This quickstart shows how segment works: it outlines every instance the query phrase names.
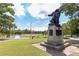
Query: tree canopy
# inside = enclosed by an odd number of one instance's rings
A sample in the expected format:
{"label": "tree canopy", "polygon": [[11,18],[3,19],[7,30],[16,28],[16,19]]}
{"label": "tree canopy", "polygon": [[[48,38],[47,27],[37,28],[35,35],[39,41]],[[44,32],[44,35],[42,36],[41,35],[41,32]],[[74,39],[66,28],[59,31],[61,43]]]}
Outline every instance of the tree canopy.
{"label": "tree canopy", "polygon": [[[12,29],[16,27],[16,25],[14,23],[14,18],[13,17],[15,13],[12,7],[13,6],[15,6],[13,4],[9,3],[0,3],[0,33],[8,33],[9,34]],[[6,14],[9,13],[11,14],[11,16]]]}
{"label": "tree canopy", "polygon": [[61,12],[65,14],[67,17],[68,15],[70,19],[67,23],[63,24],[63,26],[64,34],[68,34],[69,32],[74,35],[77,34],[75,35],[79,35],[79,30],[78,32],[79,28],[79,4],[77,3],[63,3],[60,8]]}
{"label": "tree canopy", "polygon": [[79,4],[77,3],[63,3],[60,8],[60,9],[62,12],[63,13],[67,16],[70,16],[70,18],[74,18],[73,17],[76,12],[78,15],[75,15],[79,17]]}

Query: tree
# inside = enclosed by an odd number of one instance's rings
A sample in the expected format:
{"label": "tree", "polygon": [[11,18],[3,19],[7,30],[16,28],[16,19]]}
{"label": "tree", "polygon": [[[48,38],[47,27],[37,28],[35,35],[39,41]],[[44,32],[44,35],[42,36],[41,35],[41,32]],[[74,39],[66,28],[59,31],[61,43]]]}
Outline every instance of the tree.
{"label": "tree", "polygon": [[71,29],[71,33],[74,35],[77,35],[78,37],[79,33],[79,19],[72,19],[68,22],[69,24]]}
{"label": "tree", "polygon": [[[12,28],[16,27],[14,23],[14,18],[12,16],[14,16],[15,13],[12,7],[13,6],[15,6],[13,4],[9,3],[0,3],[0,33],[5,34],[11,35],[10,34],[10,33],[12,29]],[[9,13],[12,15],[10,16],[6,14]]]}
{"label": "tree", "polygon": [[79,19],[72,19],[66,23],[65,22],[62,26],[63,30],[63,34],[66,35],[73,34],[70,36],[75,35],[77,35],[78,37],[79,33]]}
{"label": "tree", "polygon": [[77,34],[78,36],[78,32],[79,28],[78,30],[79,23],[78,25],[79,19],[79,4],[77,3],[63,3],[61,7],[60,8],[61,12],[65,14],[67,16],[69,16],[70,20],[68,23],[70,27],[71,31],[71,37],[72,35],[73,34]]}
{"label": "tree", "polygon": [[71,34],[70,27],[68,23],[64,23],[62,26],[63,31],[63,35],[67,35]]}
{"label": "tree", "polygon": [[78,15],[77,15],[79,18],[79,4],[77,3],[63,3],[60,8],[60,9],[62,12],[63,13],[67,16],[70,16],[68,17],[73,18],[73,15],[77,12]]}

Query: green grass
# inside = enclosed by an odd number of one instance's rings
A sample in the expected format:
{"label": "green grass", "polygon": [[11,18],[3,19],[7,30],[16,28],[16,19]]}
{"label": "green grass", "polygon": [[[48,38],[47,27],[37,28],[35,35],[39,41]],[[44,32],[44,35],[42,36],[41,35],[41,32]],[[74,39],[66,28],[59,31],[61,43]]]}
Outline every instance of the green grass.
{"label": "green grass", "polygon": [[0,42],[0,56],[48,56],[49,54],[33,46],[32,45],[32,44],[37,43],[39,43],[45,41],[45,39],[37,39],[31,40],[33,39],[26,40],[28,39],[24,39],[22,40],[14,40],[6,42]]}

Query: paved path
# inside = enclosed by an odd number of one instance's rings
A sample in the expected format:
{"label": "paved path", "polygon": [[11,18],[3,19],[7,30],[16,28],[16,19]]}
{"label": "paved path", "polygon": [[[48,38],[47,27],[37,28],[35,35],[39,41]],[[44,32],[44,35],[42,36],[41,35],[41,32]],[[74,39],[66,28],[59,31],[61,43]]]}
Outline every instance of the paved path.
{"label": "paved path", "polygon": [[66,48],[65,49],[63,52],[68,56],[79,56],[79,44],[74,44]]}
{"label": "paved path", "polygon": [[[0,40],[0,42],[7,42],[7,41],[12,41],[12,40],[20,40],[20,39],[26,39],[24,36],[23,38],[15,39],[15,38],[2,38],[2,39],[5,39],[5,40]],[[28,37],[27,39],[29,39]],[[1,38],[0,38],[1,39]]]}
{"label": "paved path", "polygon": [[63,51],[58,51],[54,49],[48,48],[45,47],[40,45],[40,43],[36,44],[31,44],[34,46],[48,53],[53,56],[79,56],[79,44],[74,44],[65,48]]}
{"label": "paved path", "polygon": [[65,54],[61,51],[57,51],[53,49],[44,47],[45,46],[41,46],[39,42],[38,44],[31,44],[34,46],[48,53],[52,56],[65,56]]}

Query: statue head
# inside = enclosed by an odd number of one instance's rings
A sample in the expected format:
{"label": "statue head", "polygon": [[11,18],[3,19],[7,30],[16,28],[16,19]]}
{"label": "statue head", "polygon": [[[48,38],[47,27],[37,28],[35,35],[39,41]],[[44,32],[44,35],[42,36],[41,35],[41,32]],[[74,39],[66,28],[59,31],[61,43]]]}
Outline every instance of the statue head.
{"label": "statue head", "polygon": [[57,9],[54,11],[57,12],[61,10]]}

